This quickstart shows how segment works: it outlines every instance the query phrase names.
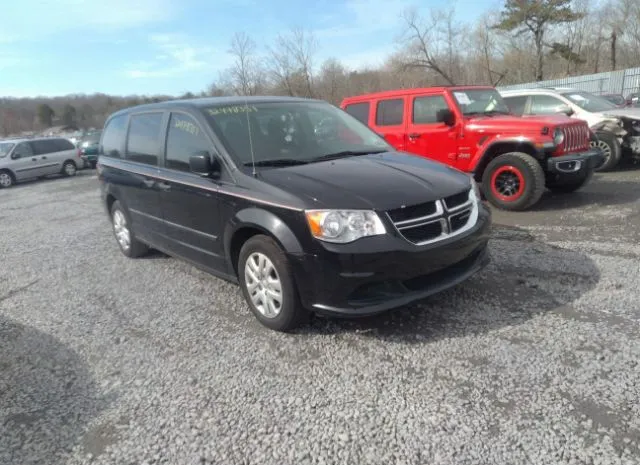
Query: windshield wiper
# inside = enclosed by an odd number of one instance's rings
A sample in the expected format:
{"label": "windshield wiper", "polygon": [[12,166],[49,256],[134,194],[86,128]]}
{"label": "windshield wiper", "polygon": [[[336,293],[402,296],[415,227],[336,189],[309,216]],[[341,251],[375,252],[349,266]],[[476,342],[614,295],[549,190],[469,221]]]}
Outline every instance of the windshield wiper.
{"label": "windshield wiper", "polygon": [[367,155],[374,154],[383,153],[387,150],[375,150],[349,150],[341,151],[320,156],[312,158],[310,161],[314,162],[323,161],[353,156]]}
{"label": "windshield wiper", "polygon": [[490,116],[493,115],[501,114],[505,115],[512,114],[508,111],[498,110],[492,110],[488,111],[482,113]]}
{"label": "windshield wiper", "polygon": [[291,166],[307,164],[308,161],[296,159],[288,158],[283,158],[281,159],[273,159],[261,160],[254,162],[248,162],[244,163],[244,166],[250,166],[262,167],[277,166]]}

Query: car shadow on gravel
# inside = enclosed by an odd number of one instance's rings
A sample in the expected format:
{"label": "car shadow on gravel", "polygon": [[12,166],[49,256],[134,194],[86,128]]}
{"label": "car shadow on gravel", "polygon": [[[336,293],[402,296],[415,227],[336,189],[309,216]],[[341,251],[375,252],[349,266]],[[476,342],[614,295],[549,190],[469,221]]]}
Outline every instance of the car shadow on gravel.
{"label": "car shadow on gravel", "polygon": [[591,183],[582,190],[567,194],[557,194],[547,191],[536,205],[531,208],[532,211],[543,211],[566,210],[594,205],[599,206],[616,206],[628,204],[638,201],[640,198],[640,182],[623,181],[619,182],[594,178]]}
{"label": "car shadow on gravel", "polygon": [[587,255],[577,251],[558,247],[541,242],[524,229],[494,224],[490,246],[492,261],[489,266],[466,282],[414,305],[390,311],[376,316],[354,319],[328,318],[318,317],[313,319],[310,325],[300,330],[301,333],[322,334],[353,333],[403,343],[427,343],[443,338],[462,337],[520,324],[541,313],[553,312],[567,318],[583,319],[589,317],[572,310],[570,304],[584,294],[595,288],[600,278],[599,269]]}
{"label": "car shadow on gravel", "polygon": [[106,405],[106,400],[98,400],[98,390],[87,365],[78,355],[53,337],[0,315],[0,464],[62,464],[67,463],[70,452],[82,437],[88,424]]}

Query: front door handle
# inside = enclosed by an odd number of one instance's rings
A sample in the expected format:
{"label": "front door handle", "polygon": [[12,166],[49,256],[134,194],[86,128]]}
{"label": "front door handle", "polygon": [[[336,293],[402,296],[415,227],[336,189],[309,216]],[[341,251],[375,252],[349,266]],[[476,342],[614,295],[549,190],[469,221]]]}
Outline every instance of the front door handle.
{"label": "front door handle", "polygon": [[414,139],[418,138],[422,135],[418,133],[412,133],[408,135],[409,138],[413,140]]}
{"label": "front door handle", "polygon": [[34,157],[33,159],[32,157],[32,161],[37,161],[37,158]]}
{"label": "front door handle", "polygon": [[170,184],[164,183],[165,182],[160,182],[156,185],[162,190],[167,191],[171,188]]}

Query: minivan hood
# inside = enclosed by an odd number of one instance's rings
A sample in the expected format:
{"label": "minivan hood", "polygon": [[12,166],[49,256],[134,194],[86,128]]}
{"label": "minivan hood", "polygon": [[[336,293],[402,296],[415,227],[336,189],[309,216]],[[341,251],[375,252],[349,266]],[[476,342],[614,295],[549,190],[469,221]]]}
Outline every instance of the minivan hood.
{"label": "minivan hood", "polygon": [[612,109],[597,113],[604,116],[625,117],[633,119],[640,120],[640,108],[621,108],[619,109]]}
{"label": "minivan hood", "polygon": [[291,194],[299,197],[312,208],[329,208],[385,210],[432,201],[470,188],[470,178],[466,174],[442,164],[418,156],[396,152],[385,153],[351,157],[284,168],[264,170],[259,174],[262,180]]}

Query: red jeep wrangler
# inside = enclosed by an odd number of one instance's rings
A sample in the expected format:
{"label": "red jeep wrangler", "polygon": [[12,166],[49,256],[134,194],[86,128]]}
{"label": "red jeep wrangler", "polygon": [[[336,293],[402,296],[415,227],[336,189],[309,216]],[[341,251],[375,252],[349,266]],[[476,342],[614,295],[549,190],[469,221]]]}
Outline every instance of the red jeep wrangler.
{"label": "red jeep wrangler", "polygon": [[524,210],[537,203],[546,187],[555,192],[572,192],[584,185],[591,178],[594,169],[605,160],[599,150],[590,148],[590,131],[586,122],[561,115],[541,117],[521,117],[512,115],[498,92],[493,87],[465,86],[396,90],[345,98],[341,104],[341,108],[373,129],[398,150],[430,158],[471,174],[480,183],[483,194],[493,205],[508,210]]}

